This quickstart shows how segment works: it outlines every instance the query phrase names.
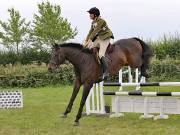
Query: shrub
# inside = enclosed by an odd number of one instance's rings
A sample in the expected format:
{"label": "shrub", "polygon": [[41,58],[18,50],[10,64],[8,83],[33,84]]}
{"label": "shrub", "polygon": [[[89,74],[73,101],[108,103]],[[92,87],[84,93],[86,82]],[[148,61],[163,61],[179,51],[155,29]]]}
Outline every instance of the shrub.
{"label": "shrub", "polygon": [[67,65],[63,64],[65,65],[60,66],[55,72],[51,73],[50,73],[46,70],[40,70],[41,72],[38,71],[28,72],[26,74],[22,75],[5,75],[0,77],[0,87],[37,87],[49,85],[67,84],[72,84],[72,83],[74,79],[74,75],[73,66],[69,64]]}
{"label": "shrub", "polygon": [[5,66],[7,64],[11,63],[13,66],[16,62],[17,64],[17,62],[20,58],[21,57],[14,52],[10,51],[11,52],[0,52],[0,65],[4,65]]}
{"label": "shrub", "polygon": [[23,49],[19,54],[15,54],[17,53],[11,51],[7,52],[0,52],[0,65],[2,65],[6,66],[7,64],[11,64],[13,65],[17,63],[20,63],[24,65],[31,64],[35,61],[41,64],[43,62],[47,64],[49,62],[50,56],[50,52],[49,52],[46,50],[42,50],[38,51],[34,49],[30,48],[26,49]]}
{"label": "shrub", "polygon": [[170,59],[162,60],[154,59],[152,62],[150,69],[151,80],[157,81],[161,81],[176,80],[180,80],[180,60],[174,60]]}
{"label": "shrub", "polygon": [[[175,60],[168,58],[167,58],[164,60],[159,60],[154,58],[154,60],[153,58],[150,65],[150,69],[148,71],[150,75],[150,77],[148,81],[152,82],[157,81],[157,82],[164,81],[179,81],[180,79],[180,60]],[[107,79],[107,81],[112,82],[116,82],[120,81],[118,79],[119,75],[117,73],[116,75],[112,76]],[[123,74],[123,82],[128,82],[128,74]],[[135,71],[132,70],[133,78],[135,75]],[[123,71],[127,70],[127,67],[123,67]]]}

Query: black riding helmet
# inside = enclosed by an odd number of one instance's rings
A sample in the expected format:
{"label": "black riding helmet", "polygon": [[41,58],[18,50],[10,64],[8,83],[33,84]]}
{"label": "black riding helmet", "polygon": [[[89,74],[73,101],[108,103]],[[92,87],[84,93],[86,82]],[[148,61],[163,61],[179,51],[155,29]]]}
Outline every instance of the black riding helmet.
{"label": "black riding helmet", "polygon": [[88,13],[93,14],[97,16],[97,18],[100,14],[100,12],[98,8],[94,7],[92,8],[88,11],[86,12],[90,12]]}

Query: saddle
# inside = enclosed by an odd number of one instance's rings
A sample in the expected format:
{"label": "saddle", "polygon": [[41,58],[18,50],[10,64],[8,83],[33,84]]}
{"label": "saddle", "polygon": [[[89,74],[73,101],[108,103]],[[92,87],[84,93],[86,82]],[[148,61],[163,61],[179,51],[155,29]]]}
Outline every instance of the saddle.
{"label": "saddle", "polygon": [[[111,60],[109,54],[111,54],[114,50],[114,44],[113,46],[110,42],[109,44],[106,51],[105,56],[109,59]],[[95,57],[95,58],[98,62],[100,65],[100,59],[98,54],[99,52],[99,48],[97,47],[92,48],[91,50],[93,53]]]}

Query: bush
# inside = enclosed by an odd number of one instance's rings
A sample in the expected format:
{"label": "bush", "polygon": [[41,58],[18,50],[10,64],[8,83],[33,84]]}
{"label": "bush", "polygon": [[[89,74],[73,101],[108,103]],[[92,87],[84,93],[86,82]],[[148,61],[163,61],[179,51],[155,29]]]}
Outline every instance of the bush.
{"label": "bush", "polygon": [[[179,81],[180,79],[180,60],[175,60],[168,58],[167,58],[164,60],[152,59],[150,66],[150,69],[148,71],[150,75],[150,77],[148,81],[151,82],[169,81]],[[119,75],[117,74],[113,76],[111,76],[105,81],[112,82],[118,82],[119,80]],[[128,82],[128,74],[123,74],[123,82]],[[133,77],[135,76],[135,72],[133,69],[132,72]],[[123,71],[127,70],[127,67],[123,67]]]}
{"label": "bush", "polygon": [[16,52],[9,51],[11,52],[0,52],[0,65],[4,65],[5,67],[6,64],[10,64],[10,62],[13,66],[16,62],[17,63],[18,60],[19,62],[20,56],[15,53]]}
{"label": "bush", "polygon": [[[74,75],[73,66],[70,64],[64,64],[59,67],[55,72],[51,73],[47,72],[47,67],[41,66],[35,66],[33,69],[30,65],[22,68],[19,64],[16,68],[12,66],[11,68],[7,66],[7,70],[12,68],[13,70],[4,71],[0,78],[0,87],[37,87],[50,85],[67,84],[72,84],[74,79]],[[151,77],[148,81],[158,81],[156,82],[163,81],[179,81],[180,79],[180,60],[173,60],[169,58],[170,59],[163,60],[153,59],[149,70]],[[118,74],[109,78],[108,77],[108,81],[114,82],[118,82]],[[127,75],[123,75],[123,81],[128,81],[128,75],[126,74]],[[125,71],[126,69],[128,67],[125,67]],[[21,73],[21,70],[25,70],[23,71]]]}
{"label": "bush", "polygon": [[48,64],[50,57],[50,53],[46,50],[42,50],[38,51],[34,49],[30,48],[28,49],[24,49],[21,54],[22,58],[21,56],[21,64],[32,64],[33,61],[36,61],[41,64],[43,62],[47,64]]}
{"label": "bush", "polygon": [[27,72],[26,74],[22,75],[5,75],[0,77],[0,87],[37,87],[49,85],[67,84],[72,84],[72,83],[74,79],[74,75],[73,66],[69,64],[70,65],[61,65],[55,72],[51,73],[50,73],[46,70],[47,71],[42,70],[42,72],[34,71],[36,72]]}
{"label": "bush", "polygon": [[176,80],[180,80],[180,60],[174,60],[170,59],[162,60],[154,59],[152,62],[150,69],[151,80],[157,81],[161,81]]}
{"label": "bush", "polygon": [[42,50],[38,51],[34,49],[30,48],[28,49],[23,49],[21,53],[17,54],[16,53],[11,51],[7,52],[0,52],[0,65],[2,65],[6,66],[7,64],[11,64],[13,65],[17,63],[20,63],[24,65],[31,64],[35,61],[41,64],[42,62],[47,64],[49,62],[50,56],[50,52],[49,52],[46,50]]}

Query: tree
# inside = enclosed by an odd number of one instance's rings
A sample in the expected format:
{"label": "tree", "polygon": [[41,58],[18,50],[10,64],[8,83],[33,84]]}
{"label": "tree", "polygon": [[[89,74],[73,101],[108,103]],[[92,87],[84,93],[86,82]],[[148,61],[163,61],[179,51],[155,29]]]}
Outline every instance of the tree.
{"label": "tree", "polygon": [[33,34],[32,32],[33,40],[33,44],[40,45],[53,45],[56,43],[62,43],[70,39],[73,39],[77,33],[76,27],[75,29],[73,29],[71,28],[71,24],[65,19],[62,17],[61,16],[61,9],[59,5],[53,5],[49,3],[51,2],[45,2],[47,3],[42,2],[41,4],[38,4],[38,10],[39,14],[34,14],[33,29]]}
{"label": "tree", "polygon": [[11,49],[15,49],[17,54],[19,53],[19,46],[23,44],[23,40],[24,41],[26,36],[29,31],[29,28],[30,22],[26,23],[24,18],[21,19],[21,17],[20,13],[13,8],[9,9],[8,10],[8,11],[10,15],[10,20],[9,18],[7,22],[4,22],[0,21],[0,26],[1,26],[3,31],[1,32],[0,33],[0,37],[1,41],[0,43],[4,45],[6,48]]}

